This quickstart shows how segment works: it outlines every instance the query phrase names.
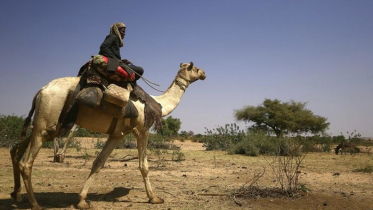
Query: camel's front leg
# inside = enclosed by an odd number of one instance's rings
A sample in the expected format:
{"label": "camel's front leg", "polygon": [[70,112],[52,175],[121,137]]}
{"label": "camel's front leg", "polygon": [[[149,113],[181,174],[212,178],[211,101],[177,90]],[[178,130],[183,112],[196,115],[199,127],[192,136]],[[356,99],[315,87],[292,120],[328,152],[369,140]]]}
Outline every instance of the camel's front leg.
{"label": "camel's front leg", "polygon": [[59,162],[57,156],[59,148],[58,137],[54,138],[54,142],[53,140],[54,146],[54,158],[53,162]]}
{"label": "camel's front leg", "polygon": [[85,198],[86,199],[89,188],[93,183],[96,176],[100,170],[104,165],[107,159],[113,150],[117,145],[119,143],[123,136],[121,135],[119,136],[110,136],[104,146],[104,147],[100,153],[95,160],[91,169],[91,171],[79,195],[79,199],[80,199],[79,203],[77,204],[77,208],[82,209],[86,209],[90,208],[90,205],[86,202]]}
{"label": "camel's front leg", "polygon": [[150,203],[157,204],[165,203],[164,202],[164,200],[155,196],[153,191],[151,185],[148,175],[149,169],[148,170],[147,152],[148,132],[146,132],[143,134],[139,133],[136,135],[137,139],[137,144],[139,156],[139,168],[142,175],[144,181],[147,194]]}
{"label": "camel's front leg", "polygon": [[74,125],[69,132],[68,136],[65,141],[64,143],[64,147],[63,147],[62,151],[58,152],[59,149],[60,148],[55,146],[58,145],[58,140],[59,139],[55,138],[55,145],[54,162],[64,162],[65,157],[65,153],[69,144],[73,137],[74,131],[76,130],[77,126],[77,124],[74,124]]}

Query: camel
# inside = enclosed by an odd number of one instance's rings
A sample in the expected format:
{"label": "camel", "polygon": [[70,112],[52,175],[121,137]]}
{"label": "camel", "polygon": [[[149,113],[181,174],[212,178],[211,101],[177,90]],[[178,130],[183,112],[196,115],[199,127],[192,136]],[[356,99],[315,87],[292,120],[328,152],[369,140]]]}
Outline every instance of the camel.
{"label": "camel", "polygon": [[338,155],[339,151],[340,149],[341,151],[341,156],[343,153],[343,151],[346,155],[346,150],[349,150],[350,154],[357,153],[361,152],[360,151],[360,149],[353,144],[349,142],[343,142],[339,144],[335,149],[335,154]]}
{"label": "camel", "polygon": [[[26,127],[31,120],[31,116],[34,114],[32,134],[20,143],[12,146],[10,150],[13,167],[14,183],[14,190],[11,194],[12,198],[20,202],[21,200],[21,185],[20,176],[22,176],[32,210],[38,210],[43,209],[38,203],[34,195],[31,179],[32,169],[33,163],[41,147],[43,142],[52,140],[59,136],[61,119],[60,115],[66,112],[72,101],[72,94],[79,81],[80,77],[66,77],[53,80],[37,92],[33,100],[32,107],[24,123],[24,129],[21,136],[25,134]],[[145,126],[144,121],[144,103],[132,97],[131,99],[140,114],[137,118],[123,118],[118,120],[113,132],[109,136],[101,152],[94,161],[89,175],[79,195],[79,201],[76,207],[80,209],[87,209],[90,207],[89,203],[85,200],[89,189],[94,183],[95,178],[102,167],[113,150],[123,137],[129,133],[133,133],[137,140],[137,145],[139,160],[139,169],[142,175],[149,203],[156,204],[164,203],[164,200],[156,196],[153,190],[148,176],[147,147],[149,131],[149,126]],[[162,105],[162,117],[170,114],[178,105],[184,93],[190,84],[198,80],[204,80],[206,77],[205,72],[191,63],[180,64],[180,68],[175,78],[170,86],[162,95],[156,96],[152,96],[156,101]],[[106,133],[111,126],[113,117],[104,113],[98,108],[92,108],[81,106],[75,123],[79,126],[92,131],[97,132]]]}

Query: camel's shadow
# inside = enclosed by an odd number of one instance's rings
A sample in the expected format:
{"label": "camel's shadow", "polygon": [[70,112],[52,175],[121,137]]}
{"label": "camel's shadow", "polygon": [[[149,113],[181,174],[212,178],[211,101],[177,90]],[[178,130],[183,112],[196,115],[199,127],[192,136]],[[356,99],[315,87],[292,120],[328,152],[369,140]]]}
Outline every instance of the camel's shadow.
{"label": "camel's shadow", "polygon": [[[41,206],[47,208],[69,208],[74,205],[78,203],[79,199],[78,198],[78,193],[51,192],[46,192],[42,193],[35,193],[36,198]],[[103,194],[88,194],[86,201],[94,201],[111,202],[118,201],[118,198],[128,195],[130,191],[130,188],[116,187],[111,192]],[[7,199],[0,199],[0,209],[3,210],[26,209],[30,209],[30,205],[26,194],[22,194],[23,201],[19,203],[12,199],[11,198]],[[127,202],[122,200],[121,202]]]}

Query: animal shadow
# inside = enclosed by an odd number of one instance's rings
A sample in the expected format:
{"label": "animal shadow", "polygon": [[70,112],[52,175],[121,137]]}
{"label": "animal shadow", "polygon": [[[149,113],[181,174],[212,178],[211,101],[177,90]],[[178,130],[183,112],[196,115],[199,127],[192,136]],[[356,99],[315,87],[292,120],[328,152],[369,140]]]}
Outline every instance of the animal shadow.
{"label": "animal shadow", "polygon": [[[47,208],[69,208],[74,205],[78,203],[79,199],[78,197],[78,193],[51,192],[50,192],[45,192],[41,193],[35,193],[35,196],[41,206]],[[90,193],[87,196],[87,201],[113,202],[118,200],[118,198],[128,195],[130,191],[130,188],[116,187],[111,192],[102,194]],[[0,210],[14,210],[29,209],[30,205],[26,194],[22,194],[23,201],[19,203],[10,198],[8,199],[0,199]]]}

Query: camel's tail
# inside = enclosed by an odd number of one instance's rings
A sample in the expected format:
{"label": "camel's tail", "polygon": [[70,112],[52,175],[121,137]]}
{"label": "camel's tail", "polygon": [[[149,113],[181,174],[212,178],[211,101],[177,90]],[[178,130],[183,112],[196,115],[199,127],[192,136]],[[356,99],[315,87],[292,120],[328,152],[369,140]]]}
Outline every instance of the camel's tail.
{"label": "camel's tail", "polygon": [[31,120],[35,110],[35,106],[36,98],[40,92],[42,90],[39,90],[35,95],[33,99],[32,104],[31,110],[30,110],[28,115],[26,119],[25,117],[25,121],[24,119],[22,130],[20,134],[20,139],[22,139],[26,136],[27,130],[31,122]]}

